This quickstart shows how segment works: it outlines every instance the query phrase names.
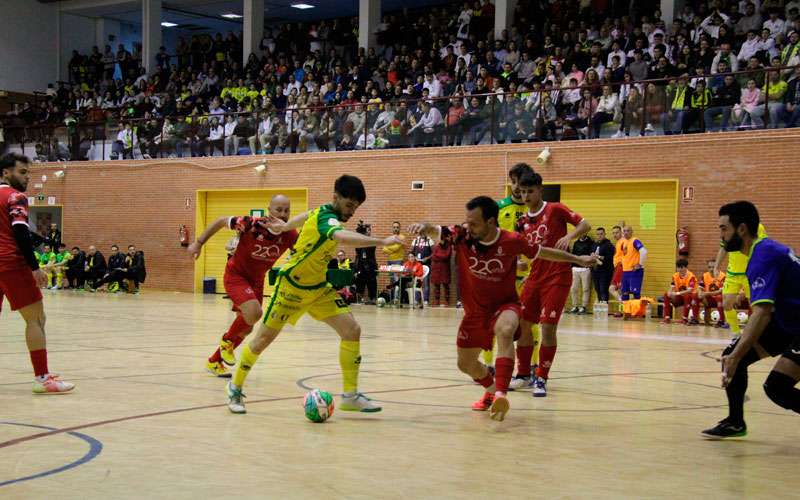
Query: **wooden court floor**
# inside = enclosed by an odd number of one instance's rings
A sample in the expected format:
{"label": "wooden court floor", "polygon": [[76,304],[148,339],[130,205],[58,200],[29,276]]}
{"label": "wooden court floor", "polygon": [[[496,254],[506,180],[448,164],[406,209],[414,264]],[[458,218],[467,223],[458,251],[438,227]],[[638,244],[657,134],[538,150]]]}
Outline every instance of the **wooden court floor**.
{"label": "wooden court floor", "polygon": [[46,292],[51,370],[78,384],[70,395],[32,396],[30,367],[19,317],[4,310],[0,322],[0,499],[218,498],[227,495],[246,498],[797,498],[799,489],[800,417],[772,405],[760,389],[771,362],[763,361],[751,370],[747,416],[750,436],[735,442],[705,442],[697,433],[726,415],[717,362],[712,359],[727,344],[727,331],[567,316],[562,324],[559,348],[547,398],[534,400],[529,393],[511,393],[512,410],[502,424],[468,408],[482,392],[456,370],[454,342],[459,311],[438,309],[415,311],[356,307],[355,312],[363,327],[361,389],[382,403],[385,411],[370,415],[337,412],[326,424],[312,424],[304,419],[300,400],[309,386],[340,392],[336,335],[309,318],[286,330],[260,360],[246,384],[248,415],[230,415],[225,405],[224,382],[205,373],[204,362],[232,317],[228,303],[220,297],[146,291],[138,296]]}

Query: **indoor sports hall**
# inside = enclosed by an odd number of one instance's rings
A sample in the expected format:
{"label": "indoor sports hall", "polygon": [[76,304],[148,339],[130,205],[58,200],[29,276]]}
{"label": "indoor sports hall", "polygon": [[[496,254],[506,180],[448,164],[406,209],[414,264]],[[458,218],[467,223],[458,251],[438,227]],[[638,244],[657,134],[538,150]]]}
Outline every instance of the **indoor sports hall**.
{"label": "indoor sports hall", "polygon": [[171,0],[0,0],[8,19],[0,45],[0,498],[208,498],[232,494],[244,498],[526,498],[790,498],[796,496],[800,430],[800,297],[795,218],[800,108],[800,9],[798,2],[442,0]]}

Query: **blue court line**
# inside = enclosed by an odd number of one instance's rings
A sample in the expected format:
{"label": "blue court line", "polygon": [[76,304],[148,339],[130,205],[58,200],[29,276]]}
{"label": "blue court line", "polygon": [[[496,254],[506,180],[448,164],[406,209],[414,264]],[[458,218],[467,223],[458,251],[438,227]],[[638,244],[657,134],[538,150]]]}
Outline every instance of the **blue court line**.
{"label": "blue court line", "polygon": [[[68,434],[78,438],[88,443],[90,448],[88,452],[82,457],[72,462],[59,467],[27,476],[0,482],[0,487],[44,477],[60,473],[87,463],[97,457],[101,452],[103,448],[103,444],[98,440],[88,435],[76,432],[66,432]],[[55,431],[56,429],[51,427],[11,422],[6,422],[0,421],[0,424],[11,425]]]}

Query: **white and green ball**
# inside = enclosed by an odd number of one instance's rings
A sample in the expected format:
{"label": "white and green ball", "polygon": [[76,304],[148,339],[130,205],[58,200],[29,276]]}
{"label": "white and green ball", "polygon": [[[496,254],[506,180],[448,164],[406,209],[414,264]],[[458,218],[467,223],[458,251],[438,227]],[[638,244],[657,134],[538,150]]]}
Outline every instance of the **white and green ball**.
{"label": "white and green ball", "polygon": [[315,423],[322,423],[332,416],[334,412],[334,403],[333,396],[328,392],[317,389],[314,389],[307,393],[304,399],[304,410],[306,418]]}

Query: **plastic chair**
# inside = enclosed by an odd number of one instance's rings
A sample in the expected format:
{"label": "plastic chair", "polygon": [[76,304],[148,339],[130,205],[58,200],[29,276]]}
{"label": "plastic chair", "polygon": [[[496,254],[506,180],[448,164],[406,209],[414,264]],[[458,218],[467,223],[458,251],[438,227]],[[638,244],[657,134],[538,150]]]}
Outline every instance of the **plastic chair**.
{"label": "plastic chair", "polygon": [[423,265],[423,276],[416,278],[414,278],[410,287],[406,289],[408,296],[409,305],[413,309],[415,305],[416,294],[418,291],[421,295],[421,301],[424,302],[423,291],[422,285],[425,279],[428,275],[430,271],[430,267],[426,265]]}

